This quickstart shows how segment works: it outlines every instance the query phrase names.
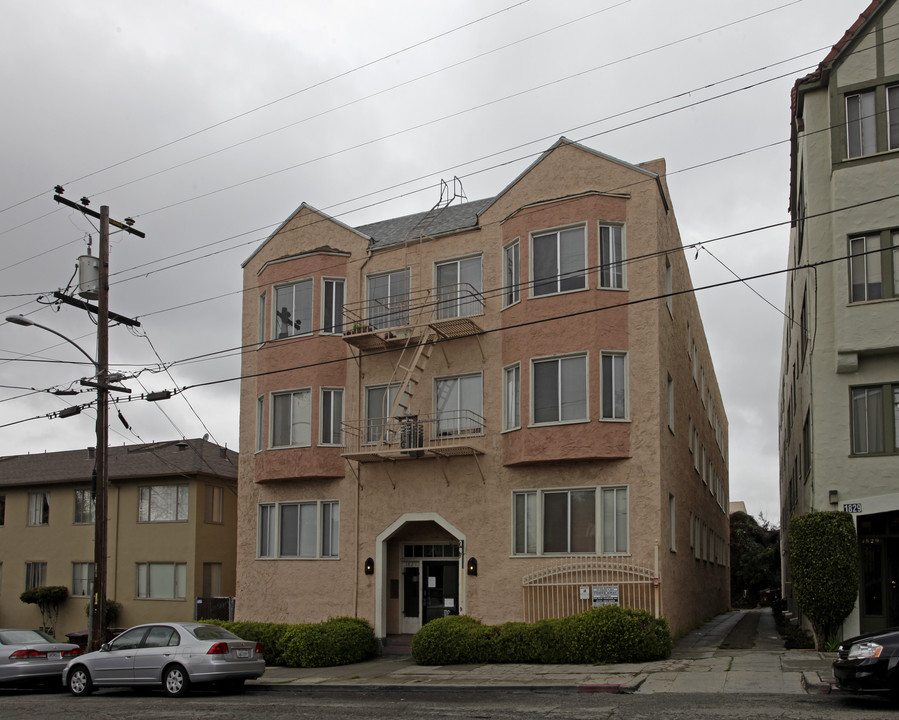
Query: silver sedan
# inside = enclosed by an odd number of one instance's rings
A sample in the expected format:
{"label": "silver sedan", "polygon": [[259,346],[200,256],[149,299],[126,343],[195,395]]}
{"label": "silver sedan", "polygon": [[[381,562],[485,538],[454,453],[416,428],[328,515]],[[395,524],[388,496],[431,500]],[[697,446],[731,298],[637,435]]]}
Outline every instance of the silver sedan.
{"label": "silver sedan", "polygon": [[20,684],[29,682],[53,680],[57,681],[69,660],[79,655],[81,651],[78,645],[70,643],[60,643],[50,636],[36,630],[24,629],[0,629],[0,684]]}
{"label": "silver sedan", "polygon": [[96,687],[127,686],[157,686],[173,697],[184,696],[193,683],[214,683],[224,689],[239,689],[246,679],[256,679],[266,670],[261,643],[243,640],[218,626],[200,623],[155,623],[130,628],[97,651],[85,654],[68,663],[62,675],[63,684],[75,695],[88,695]]}

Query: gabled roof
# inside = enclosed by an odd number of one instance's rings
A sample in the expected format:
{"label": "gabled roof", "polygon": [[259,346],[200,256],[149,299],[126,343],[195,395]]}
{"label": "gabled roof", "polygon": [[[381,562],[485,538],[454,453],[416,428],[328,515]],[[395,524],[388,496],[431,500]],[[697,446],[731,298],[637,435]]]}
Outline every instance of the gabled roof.
{"label": "gabled roof", "polygon": [[[477,227],[479,213],[493,202],[494,197],[455,205],[450,205],[441,210],[431,222],[422,225],[421,232],[430,237]],[[358,231],[371,237],[371,247],[376,248],[403,242],[432,211],[427,211],[396,218],[389,219],[357,227]],[[416,232],[414,239],[419,238]]]}
{"label": "gabled roof", "polygon": [[299,214],[304,210],[308,210],[313,213],[320,215],[324,219],[334,223],[350,231],[361,235],[366,240],[371,241],[370,237],[363,235],[355,228],[351,227],[327,214],[304,202],[292,213],[261,243],[241,265],[241,267],[245,267],[262,249],[270,240],[280,232]]}
{"label": "gabled roof", "polygon": [[[108,474],[111,482],[168,476],[211,476],[229,482],[236,481],[238,468],[238,453],[202,439],[193,439],[125,446],[111,446],[108,450]],[[96,462],[93,449],[84,449],[68,451],[0,457],[0,487],[90,482]]]}
{"label": "gabled roof", "polygon": [[803,86],[817,86],[822,83],[826,83],[832,70],[842,59],[845,53],[850,51],[850,47],[856,39],[864,35],[880,10],[891,4],[895,0],[873,0],[870,4],[859,16],[853,24],[833,47],[813,72],[797,80],[794,85],[791,101],[793,116],[795,118],[800,109],[800,101],[799,92]]}

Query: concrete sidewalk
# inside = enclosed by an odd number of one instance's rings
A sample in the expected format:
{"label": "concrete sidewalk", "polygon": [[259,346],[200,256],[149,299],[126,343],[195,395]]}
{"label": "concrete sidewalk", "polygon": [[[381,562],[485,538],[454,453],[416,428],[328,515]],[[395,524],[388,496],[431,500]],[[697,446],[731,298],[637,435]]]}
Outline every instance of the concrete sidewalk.
{"label": "concrete sidewalk", "polygon": [[[669,659],[657,662],[593,666],[583,665],[484,664],[474,665],[418,666],[408,657],[387,656],[346,666],[313,669],[269,667],[261,679],[247,683],[247,687],[255,690],[364,689],[398,688],[409,689],[476,689],[482,687],[540,690],[568,687],[579,692],[662,693],[749,693],[798,694],[830,691],[830,666],[836,654],[802,650],[785,650],[770,609],[729,612],[718,616],[677,642]],[[727,639],[738,623],[744,619],[757,626],[748,649],[729,649]]]}

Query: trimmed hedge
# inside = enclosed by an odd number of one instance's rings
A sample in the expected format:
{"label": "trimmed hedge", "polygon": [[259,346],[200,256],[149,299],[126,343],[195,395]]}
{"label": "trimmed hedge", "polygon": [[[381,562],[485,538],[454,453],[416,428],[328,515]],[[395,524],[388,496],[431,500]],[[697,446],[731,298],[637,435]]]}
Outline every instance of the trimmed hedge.
{"label": "trimmed hedge", "polygon": [[495,663],[592,664],[641,662],[668,658],[672,644],[667,620],[655,618],[647,612],[609,605],[566,618],[544,620],[533,624],[507,623],[497,626],[487,626],[468,616],[451,616],[430,621],[417,632],[412,642],[412,657],[418,665],[435,665]]}
{"label": "trimmed hedge", "polygon": [[359,662],[374,656],[377,650],[377,644],[372,626],[361,618],[337,617],[322,623],[295,624],[247,622],[209,621],[226,629],[243,639],[261,642],[266,663],[270,665],[311,668],[343,665]]}

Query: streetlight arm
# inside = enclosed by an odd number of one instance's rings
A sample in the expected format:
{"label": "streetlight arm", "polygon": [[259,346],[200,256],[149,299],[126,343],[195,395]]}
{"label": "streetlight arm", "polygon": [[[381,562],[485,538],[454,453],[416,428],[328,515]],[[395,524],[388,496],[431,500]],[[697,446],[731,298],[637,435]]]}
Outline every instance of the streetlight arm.
{"label": "streetlight arm", "polygon": [[82,347],[72,340],[54,329],[44,325],[35,322],[21,315],[12,315],[5,318],[7,322],[23,326],[33,326],[38,327],[56,335],[75,347],[88,359],[95,368],[98,377],[100,373],[99,365]]}

